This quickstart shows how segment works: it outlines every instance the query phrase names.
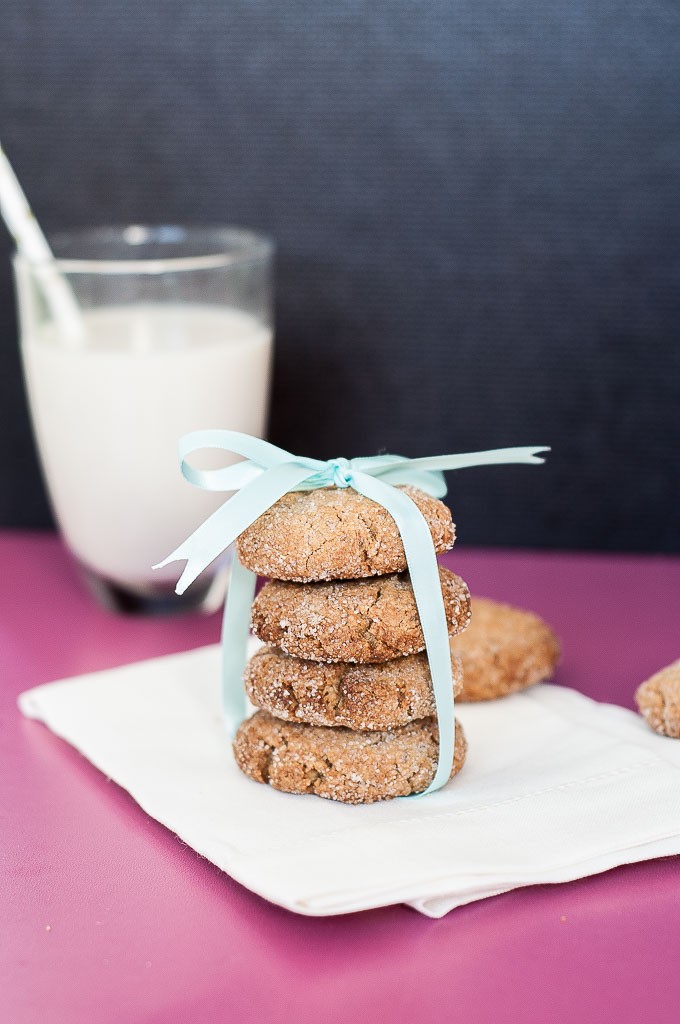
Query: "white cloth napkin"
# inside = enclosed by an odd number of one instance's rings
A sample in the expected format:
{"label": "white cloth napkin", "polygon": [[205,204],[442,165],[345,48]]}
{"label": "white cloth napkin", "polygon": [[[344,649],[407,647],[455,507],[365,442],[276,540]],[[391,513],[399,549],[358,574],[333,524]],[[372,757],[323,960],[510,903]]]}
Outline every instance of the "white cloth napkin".
{"label": "white cloth napkin", "polygon": [[42,721],[128,792],[146,812],[235,879],[268,900],[306,915],[329,915],[403,902],[434,918],[462,904],[529,884],[562,882],[604,871],[614,866],[680,852],[680,742],[654,735],[635,714],[617,707],[597,703],[572,690],[545,684],[501,701],[456,708],[469,740],[468,760],[459,776],[445,788],[427,797],[403,799],[365,806],[348,806],[310,796],[291,796],[252,782],[238,771],[222,724],[219,693],[219,647],[213,646],[40,686],[20,695],[22,713]]}

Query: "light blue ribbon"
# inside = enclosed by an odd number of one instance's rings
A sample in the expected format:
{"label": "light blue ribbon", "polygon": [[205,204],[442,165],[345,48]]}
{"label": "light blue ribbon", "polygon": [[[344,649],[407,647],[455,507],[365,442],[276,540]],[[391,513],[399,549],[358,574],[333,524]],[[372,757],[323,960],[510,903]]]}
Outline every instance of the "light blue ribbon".
{"label": "light blue ribbon", "polygon": [[[204,430],[185,435],[179,442],[180,465],[184,477],[195,486],[211,491],[236,492],[155,569],[182,558],[187,560],[175,591],[181,595],[197,576],[263,513],[288,491],[330,487],[351,488],[386,508],[395,521],[403,543],[414,596],[421,623],[432,682],[439,730],[439,756],[435,777],[425,793],[441,788],[449,779],[454,756],[455,718],[449,637],[435,550],[427,523],[414,502],[395,485],[413,485],[437,498],[445,496],[447,488],[442,471],[492,464],[543,463],[540,453],[550,450],[545,447],[523,447],[413,459],[392,455],[323,461],[297,456],[253,436],[226,430]],[[257,577],[234,559],[222,626],[222,690],[225,719],[232,734],[246,715],[246,705],[242,682],[245,666],[251,607]],[[193,453],[207,447],[241,455],[245,461],[216,470],[197,470],[186,461]]]}

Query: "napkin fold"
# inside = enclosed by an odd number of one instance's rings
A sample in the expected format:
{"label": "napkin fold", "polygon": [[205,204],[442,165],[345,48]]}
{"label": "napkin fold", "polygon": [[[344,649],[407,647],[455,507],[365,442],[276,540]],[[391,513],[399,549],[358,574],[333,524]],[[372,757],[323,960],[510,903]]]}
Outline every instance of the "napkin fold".
{"label": "napkin fold", "polygon": [[409,798],[364,806],[348,806],[313,797],[285,795],[247,779],[236,767],[222,721],[219,686],[221,653],[217,645],[40,686],[21,694],[18,705],[27,717],[39,719],[133,796],[142,809],[239,882],[266,899],[301,914],[324,916],[404,902],[430,917],[439,917],[458,906],[521,886],[569,881],[624,864],[680,852],[680,743],[654,734],[633,712],[596,702],[570,689],[544,684],[496,702],[456,707],[469,741],[468,759],[461,773],[446,787],[422,799]]}

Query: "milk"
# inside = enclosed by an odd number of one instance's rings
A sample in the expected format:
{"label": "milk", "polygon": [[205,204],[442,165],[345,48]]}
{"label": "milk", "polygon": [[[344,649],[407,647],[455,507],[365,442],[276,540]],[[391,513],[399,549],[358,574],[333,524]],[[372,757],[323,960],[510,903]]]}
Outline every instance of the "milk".
{"label": "milk", "polygon": [[[271,330],[253,317],[238,310],[198,304],[148,304],[85,310],[86,342],[83,346],[66,347],[54,325],[46,325],[23,337],[25,374],[39,450],[55,513],[70,549],[85,566],[115,583],[140,590],[177,579],[179,564],[152,572],[151,566],[166,556],[224,500],[224,495],[204,492],[186,483],[178,470],[177,443],[179,436],[196,429],[227,428],[262,436],[265,428],[272,344]],[[218,465],[235,460],[222,457]]]}

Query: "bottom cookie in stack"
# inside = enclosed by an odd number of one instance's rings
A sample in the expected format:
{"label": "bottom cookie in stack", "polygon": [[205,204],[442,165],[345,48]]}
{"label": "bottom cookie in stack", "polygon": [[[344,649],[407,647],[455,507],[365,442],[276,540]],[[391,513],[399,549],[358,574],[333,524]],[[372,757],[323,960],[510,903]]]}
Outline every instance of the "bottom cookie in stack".
{"label": "bottom cookie in stack", "polygon": [[[409,655],[378,664],[334,663],[313,662],[287,655],[277,649],[265,647],[250,660],[245,678],[248,696],[260,710],[240,726],[234,742],[234,754],[241,770],[254,780],[288,793],[311,794],[348,803],[368,803],[423,792],[434,778],[438,757],[438,732],[426,654]],[[455,752],[452,776],[463,766],[467,745],[461,725],[456,723]],[[452,662],[455,695],[461,688],[461,664],[456,657]]]}
{"label": "bottom cookie in stack", "polygon": [[[415,720],[404,726],[379,731],[357,731],[342,727],[315,726],[283,721],[261,709],[240,726],[234,742],[234,752],[238,765],[244,773],[257,782],[268,783],[280,791],[298,794],[310,794],[351,804],[368,803],[419,793],[426,789],[434,777],[438,755],[438,732],[435,718]],[[455,755],[451,776],[455,775],[464,763],[467,745],[461,726],[456,722]]]}

